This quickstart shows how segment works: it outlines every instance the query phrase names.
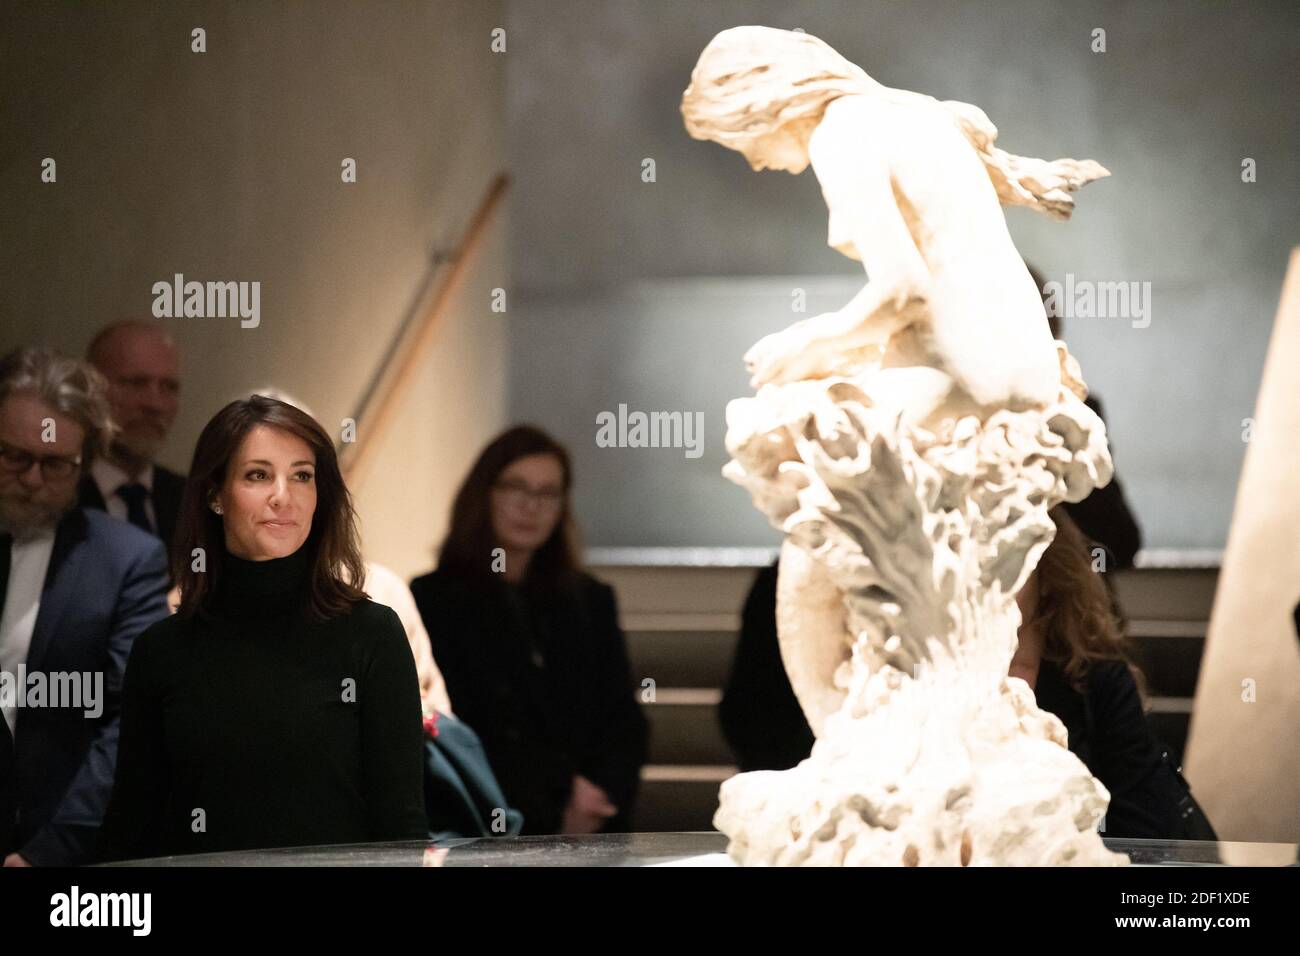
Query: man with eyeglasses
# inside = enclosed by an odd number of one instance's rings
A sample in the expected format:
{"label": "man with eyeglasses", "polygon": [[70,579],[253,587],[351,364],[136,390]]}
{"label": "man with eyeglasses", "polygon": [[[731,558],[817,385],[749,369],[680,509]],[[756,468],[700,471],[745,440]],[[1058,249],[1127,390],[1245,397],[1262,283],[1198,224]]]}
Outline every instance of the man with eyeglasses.
{"label": "man with eyeglasses", "polygon": [[107,380],[110,408],[117,431],[107,451],[90,463],[81,480],[79,502],[82,507],[101,509],[160,538],[170,553],[186,479],[154,461],[176,418],[179,405],[179,359],[177,346],[171,336],[156,324],[128,319],[103,328],[89,344],[86,359]]}
{"label": "man with eyeglasses", "polygon": [[[91,459],[106,444],[112,425],[102,378],[89,366],[44,350],[23,348],[0,359],[0,715],[0,856],[5,866],[78,864],[90,860],[111,792],[115,772],[121,683],[132,642],[148,625],[167,615],[165,550],[157,539],[102,512],[77,507],[77,485]],[[28,693],[42,684],[48,691],[57,686],[83,688],[74,704],[55,693]]]}

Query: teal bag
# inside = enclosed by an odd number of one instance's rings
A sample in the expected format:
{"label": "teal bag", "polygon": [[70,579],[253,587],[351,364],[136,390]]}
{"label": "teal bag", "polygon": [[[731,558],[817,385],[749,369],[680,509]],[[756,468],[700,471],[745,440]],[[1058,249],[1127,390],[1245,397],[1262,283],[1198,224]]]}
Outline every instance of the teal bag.
{"label": "teal bag", "polygon": [[425,722],[432,727],[425,737],[425,802],[430,830],[429,838],[434,841],[469,837],[512,836],[520,833],[524,815],[518,810],[510,807],[491,768],[482,744],[477,735],[467,724],[447,714],[438,713],[435,719]]}

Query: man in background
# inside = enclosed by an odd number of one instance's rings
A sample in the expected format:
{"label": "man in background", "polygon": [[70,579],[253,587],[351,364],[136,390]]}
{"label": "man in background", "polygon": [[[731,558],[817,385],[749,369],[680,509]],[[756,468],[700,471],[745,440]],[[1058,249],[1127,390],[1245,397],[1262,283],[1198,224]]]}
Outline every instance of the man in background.
{"label": "man in background", "polygon": [[88,347],[87,360],[108,382],[108,397],[114,422],[119,430],[106,453],[92,463],[81,484],[79,498],[80,507],[101,509],[163,540],[170,554],[185,482],[184,477],[154,462],[174,423],[179,405],[179,357],[176,343],[165,330],[147,321],[127,320],[109,325],[97,334]]}
{"label": "man in background", "polygon": [[66,866],[89,862],[111,792],[116,764],[122,679],[133,641],[148,625],[167,616],[165,551],[159,540],[102,512],[77,506],[78,481],[108,442],[112,427],[103,381],[88,365],[44,350],[22,348],[0,359],[0,677],[6,690],[0,696],[0,855],[5,866],[45,865]]}

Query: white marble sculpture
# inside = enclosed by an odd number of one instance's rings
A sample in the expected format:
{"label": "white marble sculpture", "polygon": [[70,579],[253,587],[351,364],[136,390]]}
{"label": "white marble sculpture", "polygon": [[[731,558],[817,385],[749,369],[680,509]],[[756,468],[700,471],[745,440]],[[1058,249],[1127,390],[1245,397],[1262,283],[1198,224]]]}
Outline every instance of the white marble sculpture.
{"label": "white marble sculpture", "polygon": [[806,319],[758,342],[745,357],[757,395],[729,403],[726,476],[749,490],[757,507],[783,532],[777,614],[782,656],[797,696],[817,738],[811,757],[790,771],[741,774],[724,783],[715,824],[730,837],[730,857],[744,864],[993,865],[1114,864],[1127,859],[1105,849],[1096,830],[1110,795],[1067,748],[1063,723],[1037,708],[1029,686],[1007,674],[1021,617],[1015,599],[1055,532],[1047,509],[1063,500],[1078,501],[1112,476],[1103,424],[1082,401],[1086,393],[1077,363],[1051,338],[1038,292],[1009,236],[999,203],[1021,204],[1064,220],[1073,211],[1072,191],[1108,172],[1093,161],[1044,161],[1011,155],[993,146],[997,131],[978,107],[884,87],[812,35],[759,27],[739,27],[719,33],[701,54],[681,106],[689,134],[739,150],[754,169],[815,170],[829,209],[829,245],[864,264],[870,279],[841,310]]}

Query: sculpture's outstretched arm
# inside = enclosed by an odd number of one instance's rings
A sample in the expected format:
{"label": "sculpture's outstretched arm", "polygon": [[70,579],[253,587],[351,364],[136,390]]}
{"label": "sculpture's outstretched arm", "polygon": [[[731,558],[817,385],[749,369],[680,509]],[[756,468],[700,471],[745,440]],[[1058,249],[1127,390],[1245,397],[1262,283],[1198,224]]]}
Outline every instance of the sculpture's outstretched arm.
{"label": "sculpture's outstretched arm", "polygon": [[864,353],[876,359],[893,332],[909,324],[923,314],[924,299],[920,292],[900,295],[870,281],[844,308],[803,320],[760,340],[744,356],[747,369],[751,372],[751,385],[756,388],[768,383],[779,384],[804,379],[824,378],[834,374],[850,374],[845,357]]}

